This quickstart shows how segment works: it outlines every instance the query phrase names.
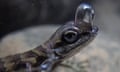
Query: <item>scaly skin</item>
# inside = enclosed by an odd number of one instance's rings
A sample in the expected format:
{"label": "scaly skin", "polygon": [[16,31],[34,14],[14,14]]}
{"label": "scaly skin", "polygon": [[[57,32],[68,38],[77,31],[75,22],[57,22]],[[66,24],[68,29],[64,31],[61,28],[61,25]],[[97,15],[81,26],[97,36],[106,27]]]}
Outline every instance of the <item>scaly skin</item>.
{"label": "scaly skin", "polygon": [[5,57],[0,59],[0,72],[12,72],[21,69],[26,69],[26,72],[34,72],[31,70],[35,67],[39,67],[39,71],[44,72],[51,72],[53,67],[57,64],[66,59],[74,55],[79,52],[82,48],[87,45],[94,39],[97,34],[98,30],[98,28],[92,24],[93,19],[94,15],[94,11],[91,6],[90,6],[86,4],[80,4],[82,5],[78,6],[77,11],[76,9],[75,20],[73,21],[71,21],[62,26],[54,33],[50,39],[41,45],[35,48],[34,49],[27,52],[10,56]]}

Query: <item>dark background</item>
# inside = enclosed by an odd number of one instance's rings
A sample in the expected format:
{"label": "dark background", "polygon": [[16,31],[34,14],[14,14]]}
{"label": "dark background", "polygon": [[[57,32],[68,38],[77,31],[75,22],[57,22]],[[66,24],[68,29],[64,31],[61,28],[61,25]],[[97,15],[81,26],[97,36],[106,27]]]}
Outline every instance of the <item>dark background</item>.
{"label": "dark background", "polygon": [[20,30],[24,28],[37,25],[50,24],[63,24],[68,21],[73,20],[74,18],[75,11],[78,5],[82,2],[85,2],[90,3],[94,0],[0,0],[0,38],[1,38],[8,34],[17,30]]}

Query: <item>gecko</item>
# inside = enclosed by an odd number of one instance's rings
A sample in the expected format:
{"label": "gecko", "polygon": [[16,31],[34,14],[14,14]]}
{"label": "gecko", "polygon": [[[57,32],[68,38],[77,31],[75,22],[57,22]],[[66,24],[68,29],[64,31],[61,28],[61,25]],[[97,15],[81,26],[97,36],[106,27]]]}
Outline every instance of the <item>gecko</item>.
{"label": "gecko", "polygon": [[52,69],[57,65],[66,59],[71,58],[69,57],[73,56],[90,43],[94,40],[98,32],[98,28],[97,26],[93,24],[94,16],[94,10],[91,5],[83,3],[77,7],[75,14],[75,19],[66,23],[62,26],[56,30],[56,31],[47,41],[33,49],[29,51],[23,53],[19,53],[17,54],[4,57],[0,58],[0,72],[17,72],[17,70],[24,69],[25,69],[26,72],[37,72],[32,70],[33,68],[38,67],[39,71],[40,72],[52,72]]}

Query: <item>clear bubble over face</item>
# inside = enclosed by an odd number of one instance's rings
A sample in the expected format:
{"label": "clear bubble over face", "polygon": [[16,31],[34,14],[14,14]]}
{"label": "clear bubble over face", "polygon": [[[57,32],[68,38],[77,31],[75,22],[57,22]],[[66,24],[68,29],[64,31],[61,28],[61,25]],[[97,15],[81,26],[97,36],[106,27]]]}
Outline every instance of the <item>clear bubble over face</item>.
{"label": "clear bubble over face", "polygon": [[81,3],[79,7],[78,5],[78,7],[75,14],[75,24],[77,24],[81,21],[83,21],[87,23],[92,23],[92,22],[94,18],[94,10],[91,6],[91,5],[83,3],[82,5]]}

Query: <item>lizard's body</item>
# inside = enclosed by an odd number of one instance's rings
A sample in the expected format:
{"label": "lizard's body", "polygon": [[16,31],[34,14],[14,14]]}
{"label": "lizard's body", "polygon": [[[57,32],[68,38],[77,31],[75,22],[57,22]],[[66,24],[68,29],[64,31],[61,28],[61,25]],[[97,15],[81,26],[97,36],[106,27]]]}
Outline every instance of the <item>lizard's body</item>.
{"label": "lizard's body", "polygon": [[46,53],[45,51],[44,53],[45,50],[46,49],[41,46],[39,46],[39,47],[24,53],[14,55],[5,57],[6,58],[1,58],[0,61],[0,72],[2,72],[16,70],[19,68],[20,70],[20,67],[25,67],[26,65],[24,64],[29,63],[34,66],[38,66],[39,65],[47,58]]}
{"label": "lizard's body", "polygon": [[89,43],[94,39],[97,33],[98,29],[97,27],[92,24],[93,15],[94,13],[92,8],[88,5],[82,4],[77,9],[75,17],[75,21],[73,21],[69,22],[62,26],[54,33],[50,39],[43,44],[30,51],[19,54],[14,55],[5,57],[0,59],[0,72],[12,72],[16,70],[18,70],[24,68],[29,72],[32,72],[33,67],[39,67],[39,70],[41,70],[41,72],[51,72],[51,70],[56,63],[59,63],[65,59],[70,57],[79,52],[80,50],[81,49]]}

